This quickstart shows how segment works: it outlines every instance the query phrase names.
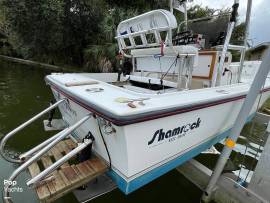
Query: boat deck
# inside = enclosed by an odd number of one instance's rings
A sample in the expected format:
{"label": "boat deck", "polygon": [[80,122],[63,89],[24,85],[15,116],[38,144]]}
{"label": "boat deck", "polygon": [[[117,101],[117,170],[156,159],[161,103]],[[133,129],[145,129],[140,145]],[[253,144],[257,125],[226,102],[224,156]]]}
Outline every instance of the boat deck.
{"label": "boat deck", "polygon": [[[87,183],[93,179],[104,173],[108,168],[104,161],[96,157],[94,157],[89,160],[79,163],[74,158],[65,163],[46,178],[38,185],[35,186],[35,189],[40,202],[51,202],[61,197],[75,189]],[[58,160],[77,146],[71,139],[67,139],[60,142],[39,160],[28,167],[31,176],[34,177],[38,174],[43,170],[51,165],[57,160]]]}

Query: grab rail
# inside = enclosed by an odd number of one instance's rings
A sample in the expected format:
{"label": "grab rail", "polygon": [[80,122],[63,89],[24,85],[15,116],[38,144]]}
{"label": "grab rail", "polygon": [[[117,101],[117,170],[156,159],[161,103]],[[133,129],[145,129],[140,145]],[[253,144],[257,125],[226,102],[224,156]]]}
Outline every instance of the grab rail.
{"label": "grab rail", "polygon": [[[43,155],[47,152],[58,143],[66,137],[72,132],[80,126],[93,115],[91,114],[89,114],[83,118],[76,123],[64,130],[56,134],[58,135],[56,139],[55,139],[50,143],[42,149],[35,154],[35,155],[30,158],[14,171],[11,175],[8,180],[10,181],[14,181],[15,178],[23,171],[30,166],[33,162],[37,160]],[[11,202],[10,200],[11,198],[9,192],[9,187],[12,185],[8,184],[4,186],[4,200],[6,203],[10,203]]]}
{"label": "grab rail", "polygon": [[0,153],[1,155],[6,161],[16,163],[20,163],[23,161],[19,159],[14,159],[6,155],[4,149],[7,141],[15,134],[26,127],[27,126],[42,116],[51,110],[55,108],[60,104],[66,100],[67,99],[62,99],[57,102],[44,110],[27,121],[16,128],[10,132],[4,137],[3,138],[0,144]]}
{"label": "grab rail", "polygon": [[77,154],[93,142],[91,139],[84,139],[84,141],[83,143],[79,143],[79,145],[74,149],[64,156],[51,165],[43,171],[34,177],[26,183],[28,185],[26,186],[31,186],[37,184],[38,180],[39,181],[48,175],[52,172],[54,171],[63,164],[71,158]]}
{"label": "grab rail", "polygon": [[[57,134],[53,136],[46,140],[40,144],[36,146],[30,150],[20,155],[19,158],[22,162],[24,161],[36,152],[38,151],[50,143],[54,140],[60,135]],[[67,129],[67,128],[62,131],[64,134],[64,131],[68,130]]]}

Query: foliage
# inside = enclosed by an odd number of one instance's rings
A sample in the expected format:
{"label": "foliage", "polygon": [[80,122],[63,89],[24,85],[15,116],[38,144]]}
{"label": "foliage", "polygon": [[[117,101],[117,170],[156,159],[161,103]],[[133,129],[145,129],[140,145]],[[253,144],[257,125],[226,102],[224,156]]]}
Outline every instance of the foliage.
{"label": "foliage", "polygon": [[129,1],[125,0],[107,0],[108,5],[110,5],[110,7],[120,7],[124,10],[132,10],[136,9],[140,13],[150,10],[157,9],[167,9],[169,4],[168,1],[164,0],[150,0],[146,1],[142,0]]}
{"label": "foliage", "polygon": [[93,36],[100,31],[99,22],[103,20],[102,1],[96,0],[90,2],[77,0],[71,0],[67,1],[63,0],[15,0],[11,1],[7,0],[3,0],[3,4],[6,10],[8,22],[11,27],[10,28],[14,36],[12,41],[15,48],[21,53],[24,58],[37,58],[44,61],[47,58],[54,60],[58,58],[64,58],[66,63],[73,63],[81,65],[83,61],[82,60],[83,50],[88,44],[92,42]]}
{"label": "foliage", "polygon": [[84,51],[84,56],[85,62],[84,69],[85,71],[102,72],[110,72],[115,71],[112,67],[116,67],[116,63],[115,56],[117,52],[118,48],[116,43],[107,43],[109,44],[101,45],[94,45],[87,47]]}
{"label": "foliage", "polygon": [[[235,26],[234,30],[232,34],[231,41],[230,43],[236,45],[242,45],[244,44],[245,30],[246,28],[245,23],[240,23],[239,25]],[[241,53],[238,51],[232,51],[232,58],[233,56],[232,60],[235,62],[236,62],[240,61]]]}
{"label": "foliage", "polygon": [[237,25],[234,30],[232,34],[232,38],[231,43],[237,45],[243,45],[244,41],[245,31],[245,27],[246,29],[245,23],[240,23],[242,24]]}
{"label": "foliage", "polygon": [[209,8],[210,7],[205,7],[205,8],[199,5],[195,5],[191,7],[190,7],[188,11],[188,19],[194,19],[198,18],[211,16],[214,15],[214,14],[217,10]]}
{"label": "foliage", "polygon": [[[150,10],[162,8],[168,10],[168,0],[151,0],[147,1],[139,0],[132,1],[120,0],[11,0],[0,0],[0,31],[3,26],[8,34],[8,43],[12,45],[14,49],[20,57],[60,65],[65,64],[79,66],[83,67],[87,71],[93,71],[97,72],[104,71],[113,71],[113,67],[116,67],[117,42],[114,38],[117,26],[122,20],[132,17]],[[205,8],[199,5],[195,5],[190,8],[188,14],[188,18],[195,18],[209,16],[217,13],[228,12],[228,9],[218,10],[212,9],[208,7]],[[233,39],[238,43],[241,43],[243,31],[243,25],[239,25],[233,35]],[[8,55],[17,55],[13,52],[9,52]],[[182,16],[177,15],[180,21]]]}

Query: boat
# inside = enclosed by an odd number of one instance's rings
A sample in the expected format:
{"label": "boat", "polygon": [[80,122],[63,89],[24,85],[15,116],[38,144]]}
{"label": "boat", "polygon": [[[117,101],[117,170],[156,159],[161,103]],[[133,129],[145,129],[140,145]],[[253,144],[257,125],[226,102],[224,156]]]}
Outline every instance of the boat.
{"label": "boat", "polygon": [[[72,138],[78,142],[84,142],[91,134],[92,140],[92,152],[109,166],[107,173],[123,193],[129,194],[194,157],[230,135],[230,131],[241,108],[261,62],[257,61],[232,63],[232,55],[228,50],[237,50],[242,53],[245,47],[227,44],[230,38],[230,31],[228,31],[224,45],[217,45],[208,49],[202,48],[206,42],[202,35],[185,32],[173,36],[173,30],[178,27],[176,19],[172,12],[160,8],[123,21],[118,25],[116,40],[118,41],[120,57],[122,61],[122,71],[118,73],[54,73],[45,77],[46,84],[51,88],[56,104],[60,111],[66,127],[78,125],[71,132]],[[257,111],[270,96],[270,81],[268,77],[246,122],[250,121]],[[30,181],[28,185],[32,184],[36,181]]]}
{"label": "boat", "polygon": [[[248,67],[242,71],[242,81],[237,83],[237,66],[231,66],[230,59],[225,64],[228,68],[227,73],[220,78],[220,85],[212,87],[210,85],[214,80],[213,76],[218,67],[218,59],[221,55],[221,51],[199,51],[193,46],[187,45],[173,46],[169,36],[165,47],[160,47],[160,43],[154,44],[145,43],[137,45],[134,38],[139,36],[144,42],[147,33],[158,34],[163,30],[169,32],[177,26],[175,17],[169,12],[165,10],[155,10],[119,23],[117,37],[121,51],[125,49],[131,49],[132,65],[133,69],[129,75],[122,76],[118,82],[118,73],[53,74],[46,77],[46,83],[50,86],[56,101],[67,99],[68,103],[59,106],[63,119],[68,125],[72,125],[84,116],[92,112],[95,116],[85,123],[75,134],[76,139],[83,139],[90,130],[96,139],[92,149],[111,165],[110,175],[124,193],[128,194],[139,188],[200,153],[221,140],[228,136],[243,103],[252,81],[252,75],[248,75]],[[270,95],[270,81],[267,80],[264,88],[258,97],[257,102],[250,114],[250,120],[257,109],[257,105],[261,106]],[[130,40],[130,45],[126,45],[125,39]],[[108,152],[103,142],[102,135],[106,143]]]}

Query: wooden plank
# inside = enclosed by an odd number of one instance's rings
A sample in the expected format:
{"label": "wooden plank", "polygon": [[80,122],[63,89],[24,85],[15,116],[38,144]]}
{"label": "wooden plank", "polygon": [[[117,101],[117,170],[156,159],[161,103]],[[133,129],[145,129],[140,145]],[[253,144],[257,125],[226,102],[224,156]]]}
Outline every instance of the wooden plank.
{"label": "wooden plank", "polygon": [[[35,188],[39,199],[42,199],[40,200],[50,197],[51,194],[47,186],[48,185],[40,185]],[[38,164],[35,162],[32,164],[31,164],[28,168],[31,176],[34,177],[41,172],[40,171]]]}
{"label": "wooden plank", "polygon": [[55,179],[52,182],[54,186],[55,190],[55,192],[51,193],[50,199],[51,198],[52,198],[64,192],[65,192],[66,189],[68,185],[65,183],[62,177],[58,171],[54,172]]}
{"label": "wooden plank", "polygon": [[44,167],[47,168],[51,165],[53,164],[53,163],[50,157],[48,156],[43,156],[41,159],[41,161]]}
{"label": "wooden plank", "polygon": [[40,170],[38,164],[35,162],[33,163],[28,167],[31,177],[33,177],[40,173]]}
{"label": "wooden plank", "polygon": [[60,144],[61,145],[63,150],[64,150],[65,154],[67,154],[71,151],[68,146],[65,142],[66,141],[61,141]]}
{"label": "wooden plank", "polygon": [[84,162],[82,163],[81,163],[77,165],[77,169],[79,170],[81,174],[83,174],[84,177],[87,177],[95,173],[95,172],[92,168],[88,167],[88,165]]}
{"label": "wooden plank", "polygon": [[[59,148],[54,147],[52,150],[52,155],[56,161],[63,157],[63,156],[59,150],[57,149]],[[67,167],[69,166],[68,162],[66,162],[60,166],[60,168]]]}
{"label": "wooden plank", "polygon": [[76,165],[72,165],[72,167],[77,174],[77,175],[79,178],[80,179],[84,179],[85,176],[81,173],[80,172],[77,167]]}
{"label": "wooden plank", "polygon": [[64,174],[67,179],[72,183],[76,183],[79,179],[79,176],[78,178],[77,174],[71,166],[69,167],[67,167],[60,170],[63,171]]}
{"label": "wooden plank", "polygon": [[106,163],[97,158],[92,158],[94,159],[87,160],[86,162],[88,166],[92,168],[97,172],[101,171],[107,168],[107,165],[105,164]]}
{"label": "wooden plank", "polygon": [[64,141],[69,148],[71,150],[72,150],[77,147],[77,143],[76,143],[71,139],[66,139],[68,140],[64,140]]}
{"label": "wooden plank", "polygon": [[66,154],[71,151],[64,141],[60,141],[62,142],[59,142],[56,146],[58,150],[62,153],[63,152]]}
{"label": "wooden plank", "polygon": [[70,185],[71,183],[67,178],[65,175],[62,170],[59,170],[58,172],[63,181],[64,181],[65,185]]}
{"label": "wooden plank", "polygon": [[48,151],[45,155],[46,156],[52,156],[52,149]]}
{"label": "wooden plank", "polygon": [[57,145],[56,143],[55,149],[56,148],[61,152],[59,153],[65,152],[65,149],[64,149],[62,144],[61,143],[60,141]]}
{"label": "wooden plank", "polygon": [[64,181],[58,171],[56,172],[55,173],[55,179],[54,183],[55,185],[56,191],[60,191],[61,189],[65,188],[66,185]]}
{"label": "wooden plank", "polygon": [[[71,165],[67,162],[62,165],[59,170],[52,171],[53,179],[45,181],[43,185],[36,186],[36,191],[39,198],[42,202],[50,202],[55,200],[61,197],[71,191],[77,188],[95,178],[103,173],[107,170],[107,165],[101,160],[97,158],[92,159],[75,165]],[[70,139],[60,142],[41,158],[41,162],[46,169],[53,164],[51,157],[53,156],[56,161],[63,157],[63,154],[60,152],[68,153],[78,145]],[[32,177],[33,177],[40,173],[39,165],[36,162],[29,166],[29,171]]]}
{"label": "wooden plank", "polygon": [[[44,167],[47,168],[51,165],[53,164],[53,163],[50,157],[48,156],[43,156],[41,159],[41,161]],[[48,188],[51,194],[55,193],[56,191],[54,184],[54,180],[53,180],[46,182]],[[49,174],[52,175],[55,180],[55,174],[53,173]]]}
{"label": "wooden plank", "polygon": [[46,184],[52,196],[56,191],[55,184],[54,185],[55,177],[54,175],[54,179],[50,181],[46,182]]}
{"label": "wooden plank", "polygon": [[[85,178],[81,179],[78,181],[71,184],[62,191],[62,192],[55,195],[52,195],[49,199],[48,197],[47,201],[54,201],[59,198],[71,191],[81,186],[82,185],[87,183],[95,178],[100,175],[104,173],[107,169],[106,167],[103,171],[96,172],[92,173],[90,172],[93,172],[93,168],[92,170],[89,170],[89,174],[88,178]],[[58,172],[62,172],[62,169],[61,170]],[[64,169],[63,170],[64,170],[68,169],[66,168]],[[76,166],[78,169],[77,165]]]}
{"label": "wooden plank", "polygon": [[37,193],[39,199],[42,200],[43,200],[50,197],[51,195],[51,194],[47,186],[48,185],[42,185],[38,186],[34,189],[36,189],[36,193]]}

